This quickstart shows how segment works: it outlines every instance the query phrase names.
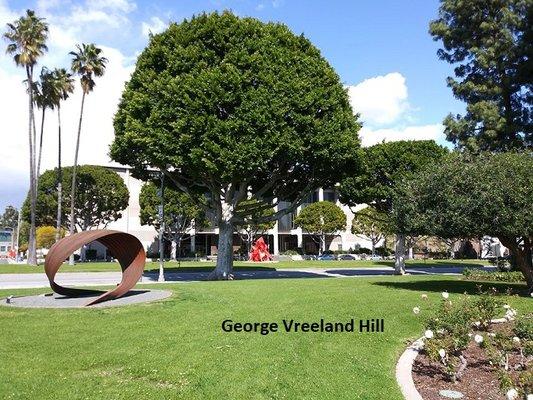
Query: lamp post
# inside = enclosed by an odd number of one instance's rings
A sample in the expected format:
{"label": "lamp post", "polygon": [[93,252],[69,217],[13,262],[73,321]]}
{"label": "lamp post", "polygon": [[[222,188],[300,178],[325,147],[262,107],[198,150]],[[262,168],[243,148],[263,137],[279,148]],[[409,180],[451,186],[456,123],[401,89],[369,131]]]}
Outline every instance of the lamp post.
{"label": "lamp post", "polygon": [[160,223],[159,236],[159,253],[160,258],[159,263],[159,273],[158,282],[165,282],[164,269],[164,260],[163,237],[163,233],[165,228],[164,215],[164,174],[161,170],[160,175],[160,182],[161,182],[159,191],[160,203],[158,212],[159,216]]}

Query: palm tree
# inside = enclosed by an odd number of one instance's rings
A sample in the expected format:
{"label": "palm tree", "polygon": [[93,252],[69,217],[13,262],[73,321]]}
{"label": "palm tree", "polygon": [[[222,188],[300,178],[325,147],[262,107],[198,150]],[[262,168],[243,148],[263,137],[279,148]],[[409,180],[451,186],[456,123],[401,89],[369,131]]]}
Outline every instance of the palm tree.
{"label": "palm tree", "polygon": [[[53,109],[55,105],[55,96],[53,84],[53,76],[51,71],[45,67],[42,67],[38,82],[34,82],[33,95],[34,102],[37,107],[42,110],[42,116],[41,120],[39,144],[38,151],[36,172],[35,176],[36,182],[36,186],[38,189],[38,183],[40,174],[40,170],[42,155],[42,151],[45,117],[46,109],[48,108]],[[34,126],[34,133],[35,131],[35,124]]]}
{"label": "palm tree", "polygon": [[55,239],[57,243],[61,236],[62,194],[62,176],[61,153],[61,109],[60,105],[62,100],[66,100],[74,90],[74,80],[71,74],[67,72],[65,68],[55,69],[52,73],[52,85],[53,89],[55,106],[57,107],[58,125],[58,171],[57,180],[58,204],[56,226],[56,234]]}
{"label": "palm tree", "polygon": [[[106,65],[108,61],[106,58],[101,56],[102,50],[93,44],[77,45],[77,51],[68,53],[73,56],[71,70],[80,76],[80,81],[82,89],[82,97],[76,144],[75,155],[72,175],[71,194],[70,225],[70,234],[73,234],[75,229],[75,217],[74,212],[76,188],[76,173],[78,158],[82,120],[85,100],[85,96],[93,90],[95,86],[95,82],[93,77],[101,77],[105,72]],[[70,266],[74,264],[74,256],[71,255],[69,261]]]}
{"label": "palm tree", "polygon": [[35,149],[36,133],[34,128],[33,91],[33,71],[39,57],[43,55],[47,50],[45,42],[48,36],[48,25],[44,19],[37,17],[33,10],[27,10],[26,15],[21,17],[12,23],[7,24],[8,30],[3,37],[9,41],[6,52],[13,55],[13,58],[16,65],[25,68],[27,78],[29,115],[28,120],[28,133],[30,157],[30,227],[28,247],[28,264],[37,265],[36,248],[35,225],[36,189],[36,170]]}

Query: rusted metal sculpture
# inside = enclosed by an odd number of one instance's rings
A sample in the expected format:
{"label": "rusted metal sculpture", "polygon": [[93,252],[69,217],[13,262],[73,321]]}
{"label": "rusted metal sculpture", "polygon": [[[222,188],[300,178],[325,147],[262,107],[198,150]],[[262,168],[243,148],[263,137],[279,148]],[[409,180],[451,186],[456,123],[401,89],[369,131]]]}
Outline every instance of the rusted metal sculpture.
{"label": "rusted metal sculpture", "polygon": [[250,261],[259,262],[272,260],[272,257],[268,250],[268,246],[264,240],[261,236],[255,243],[252,248],[250,255]]}
{"label": "rusted metal sculpture", "polygon": [[[121,297],[134,287],[141,277],[145,266],[146,255],[142,244],[135,236],[118,231],[108,230],[94,230],[76,233],[60,240],[51,247],[46,257],[45,264],[45,271],[53,291],[59,294],[71,297],[79,297],[100,294],[97,298],[89,302],[86,306]],[[115,288],[106,292],[75,288],[69,288],[58,285],[55,281],[55,276],[64,261],[75,251],[81,247],[93,241],[98,241],[106,247],[114,258],[119,261],[122,271],[122,280]]]}

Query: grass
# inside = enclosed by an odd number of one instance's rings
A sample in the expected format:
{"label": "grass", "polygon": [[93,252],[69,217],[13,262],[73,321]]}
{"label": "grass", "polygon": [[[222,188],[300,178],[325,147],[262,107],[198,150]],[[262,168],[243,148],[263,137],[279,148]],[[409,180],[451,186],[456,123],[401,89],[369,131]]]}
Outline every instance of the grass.
{"label": "grass", "polygon": [[[243,270],[248,269],[286,269],[309,268],[359,268],[382,267],[393,267],[395,261],[387,260],[382,261],[362,260],[355,261],[284,261],[268,263],[235,262],[235,268]],[[407,266],[411,268],[422,267],[437,267],[452,266],[477,267],[489,263],[485,260],[470,259],[472,260],[406,260]],[[93,272],[116,271],[120,270],[116,263],[96,262],[89,262],[85,263],[80,263],[74,266],[63,265],[59,272]],[[187,272],[188,271],[200,271],[204,270],[209,271],[214,268],[215,262],[202,262],[188,261],[182,263],[178,269],[178,262],[165,262],[165,269],[170,272],[175,271]],[[25,264],[0,264],[0,274],[5,273],[36,273],[44,271],[42,266],[29,266]],[[159,269],[159,264],[156,262],[146,262],[145,271],[155,271]]]}
{"label": "grass", "polygon": [[[119,399],[143,398],[156,399],[331,399],[402,400],[394,378],[395,364],[407,341],[420,336],[424,328],[422,320],[430,303],[437,303],[443,290],[449,290],[451,300],[465,291],[475,292],[477,283],[460,281],[450,276],[379,277],[378,278],[257,280],[222,282],[201,282],[160,286],[174,291],[173,297],[163,301],[117,308],[61,310],[0,308],[0,399]],[[282,322],[283,317],[303,321],[385,318],[385,333],[276,333],[263,336],[257,333],[224,333],[220,328],[222,320]],[[530,306],[530,298],[504,297],[505,301],[524,313]],[[33,289],[0,291],[0,297],[44,292]],[[416,317],[412,312],[413,306],[421,306],[422,312]],[[429,294],[429,302],[421,302],[421,293]],[[501,289],[508,285],[493,284]]]}

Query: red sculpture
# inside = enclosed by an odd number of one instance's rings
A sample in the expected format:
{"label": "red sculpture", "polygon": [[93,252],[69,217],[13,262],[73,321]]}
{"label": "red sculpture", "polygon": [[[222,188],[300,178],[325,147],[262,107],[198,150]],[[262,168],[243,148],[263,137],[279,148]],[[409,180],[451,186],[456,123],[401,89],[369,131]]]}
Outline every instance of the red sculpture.
{"label": "red sculpture", "polygon": [[255,243],[256,244],[252,246],[252,250],[250,254],[250,261],[259,262],[268,261],[272,260],[272,256],[269,252],[268,247],[263,238],[264,237],[260,237]]}

